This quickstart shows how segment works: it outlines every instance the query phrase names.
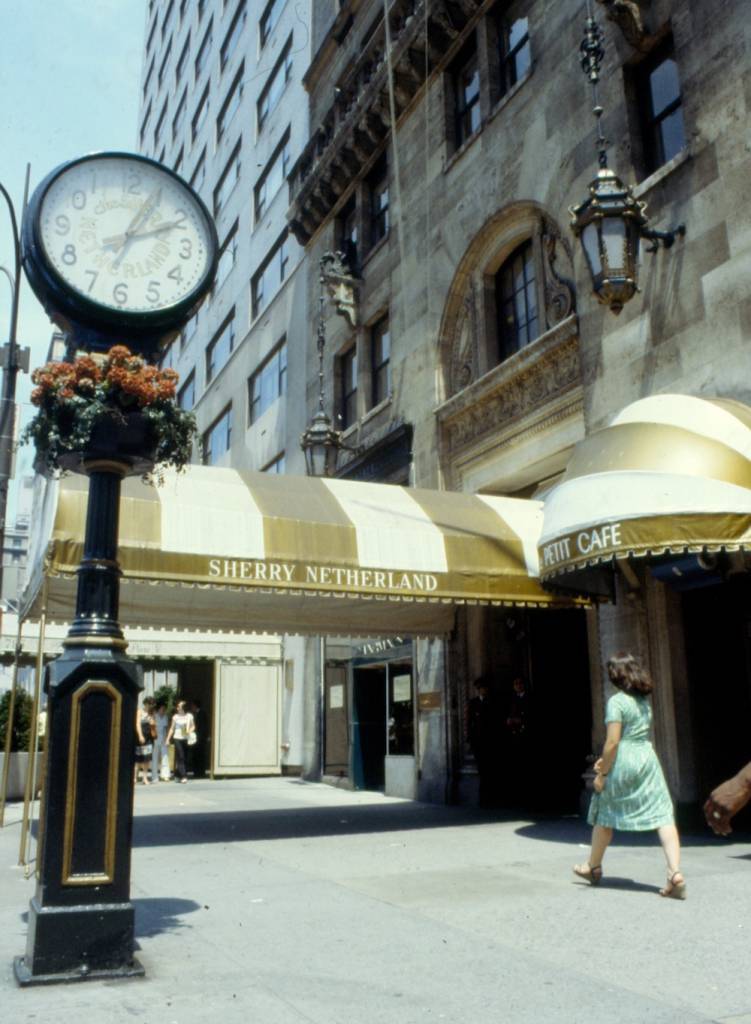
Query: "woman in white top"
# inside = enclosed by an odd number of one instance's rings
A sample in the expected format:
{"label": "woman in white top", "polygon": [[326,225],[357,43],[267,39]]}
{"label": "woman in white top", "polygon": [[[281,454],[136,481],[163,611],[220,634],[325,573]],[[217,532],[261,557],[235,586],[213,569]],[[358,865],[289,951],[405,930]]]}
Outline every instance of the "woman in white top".
{"label": "woman in white top", "polygon": [[167,737],[167,743],[174,742],[175,750],[175,772],[176,780],[181,783],[187,783],[186,765],[188,740],[189,735],[195,732],[195,725],[193,715],[187,711],[185,701],[180,700],[177,704],[176,710],[172,717],[171,723]]}

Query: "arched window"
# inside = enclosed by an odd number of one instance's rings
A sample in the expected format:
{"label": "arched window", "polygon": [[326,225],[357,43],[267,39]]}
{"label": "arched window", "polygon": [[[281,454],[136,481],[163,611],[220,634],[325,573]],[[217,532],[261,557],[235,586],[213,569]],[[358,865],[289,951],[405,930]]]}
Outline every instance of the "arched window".
{"label": "arched window", "polygon": [[495,278],[499,352],[500,359],[504,360],[536,339],[540,332],[535,264],[533,243],[531,239],[521,244],[502,265]]}

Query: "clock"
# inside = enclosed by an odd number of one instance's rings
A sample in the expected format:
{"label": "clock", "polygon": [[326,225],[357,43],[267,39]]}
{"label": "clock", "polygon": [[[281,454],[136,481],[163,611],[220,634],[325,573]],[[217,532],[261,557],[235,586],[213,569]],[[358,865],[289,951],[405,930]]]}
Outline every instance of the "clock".
{"label": "clock", "polygon": [[155,161],[136,154],[109,152],[88,155],[59,166],[38,185],[26,211],[22,232],[22,257],[27,279],[52,319],[82,348],[107,349],[115,340],[151,356],[190,319],[213,284],[218,256],[216,226],[201,199],[177,174]]}

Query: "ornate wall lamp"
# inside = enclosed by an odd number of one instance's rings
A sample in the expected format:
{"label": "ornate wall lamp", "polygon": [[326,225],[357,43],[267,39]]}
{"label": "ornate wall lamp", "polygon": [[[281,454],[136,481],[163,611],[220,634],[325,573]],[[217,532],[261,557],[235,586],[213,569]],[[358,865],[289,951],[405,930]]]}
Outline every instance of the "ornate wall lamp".
{"label": "ornate wall lamp", "polygon": [[626,185],[607,165],[607,139],[603,136],[601,120],[604,111],[597,98],[601,63],[604,56],[602,32],[592,14],[591,3],[587,0],[587,15],[584,38],[580,47],[581,65],[591,84],[597,129],[596,145],[598,152],[599,171],[589,187],[588,197],[580,204],[570,208],[572,231],[580,239],[598,301],[617,315],[638,289],[639,240],[646,238],[654,243],[647,251],[656,252],[660,243],[667,249],[673,245],[677,236],[685,234],[685,226],[681,225],[670,231],[660,231],[649,228],[645,202],[636,199],[630,186]]}
{"label": "ornate wall lamp", "polygon": [[[341,253],[324,252],[319,262],[319,303],[317,333],[319,396],[318,407],[309,426],[302,434],[300,442],[305,458],[307,476],[331,477],[335,475],[341,451],[356,452],[360,449],[351,447],[342,441],[341,431],[335,429],[324,407],[324,376],[323,361],[326,338],[325,316],[326,288],[332,289],[332,284],[338,289],[332,293],[337,302],[339,312],[345,312],[342,308],[345,299],[340,290],[350,281],[354,295],[354,279],[348,277]],[[346,315],[354,325],[354,300],[350,299],[346,304]]]}

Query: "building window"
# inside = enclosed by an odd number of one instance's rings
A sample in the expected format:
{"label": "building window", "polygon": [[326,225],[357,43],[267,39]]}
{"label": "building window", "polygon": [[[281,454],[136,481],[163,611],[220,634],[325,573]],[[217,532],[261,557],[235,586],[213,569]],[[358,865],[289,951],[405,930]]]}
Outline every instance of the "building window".
{"label": "building window", "polygon": [[206,379],[207,385],[214,378],[227,362],[234,349],[235,331],[234,321],[235,313],[234,307],[210,342],[206,350]]}
{"label": "building window", "polygon": [[161,370],[170,369],[174,369],[179,354],[177,342],[172,342],[163,353],[159,361],[159,366]]}
{"label": "building window", "polygon": [[342,429],[345,429],[357,421],[357,388],[358,366],[356,346],[354,344],[339,357],[340,406],[339,415]]}
{"label": "building window", "polygon": [[143,94],[144,98],[146,97],[154,70],[155,64],[155,59],[156,58],[152,57],[144,82],[143,87]]}
{"label": "building window", "polygon": [[156,31],[157,27],[157,21],[156,16],[153,21],[151,29],[148,36],[146,47],[147,53],[151,50],[153,44]]}
{"label": "building window", "polygon": [[539,334],[538,302],[533,243],[529,239],[516,249],[498,271],[495,281],[500,360],[505,359],[532,342]]}
{"label": "building window", "polygon": [[163,40],[173,13],[174,5],[174,0],[170,0],[163,19],[161,29],[161,36]]}
{"label": "building window", "polygon": [[165,51],[158,73],[158,84],[160,88],[162,86],[171,54],[172,40],[170,39]]}
{"label": "building window", "polygon": [[285,340],[274,350],[261,367],[250,378],[248,387],[249,401],[249,422],[252,426],[278,399],[286,394],[287,386],[287,348]]}
{"label": "building window", "polygon": [[519,18],[510,22],[505,16],[505,12],[501,11],[497,18],[498,49],[499,57],[499,97],[505,95],[531,68],[531,53],[528,22],[528,18]]}
{"label": "building window", "polygon": [[290,35],[282,53],[265,85],[257,102],[257,120],[258,130],[260,133],[270,114],[275,108],[284,90],[292,69],[292,58],[291,54],[292,36]]}
{"label": "building window", "polygon": [[236,47],[245,25],[247,17],[247,7],[246,0],[241,0],[228,31],[222,44],[220,52],[220,66],[223,71]]}
{"label": "building window", "polygon": [[195,404],[195,372],[192,371],[178,393],[177,399],[179,408],[188,411],[192,410]]}
{"label": "building window", "polygon": [[356,196],[354,193],[342,209],[338,218],[338,247],[345,257],[346,264],[350,270],[356,270],[358,265],[358,225]]}
{"label": "building window", "polygon": [[479,64],[476,43],[473,36],[470,44],[461,54],[455,65],[453,74],[455,97],[455,127],[454,142],[457,149],[479,130],[481,122]]}
{"label": "building window", "polygon": [[266,44],[271,33],[277,24],[286,0],[269,0],[259,21],[260,44],[261,48]]}
{"label": "building window", "polygon": [[388,168],[385,153],[377,162],[369,176],[368,182],[370,198],[370,242],[371,248],[388,234],[389,224],[389,195]]}
{"label": "building window", "polygon": [[274,474],[285,474],[286,465],[285,452],[281,452],[277,456],[264,466],[263,466],[261,471],[264,472]]}
{"label": "building window", "polygon": [[391,395],[390,345],[391,341],[389,320],[387,315],[377,322],[371,329],[371,357],[372,403],[373,407],[385,400]]}
{"label": "building window", "polygon": [[677,155],[686,145],[679,74],[671,36],[659,48],[636,68],[638,99],[642,125],[645,169],[649,174]]}
{"label": "building window", "polygon": [[152,109],[152,103],[149,102],[141,125],[140,134],[141,143],[144,144]]}
{"label": "building window", "polygon": [[266,257],[263,263],[251,280],[251,291],[252,313],[253,318],[257,317],[261,311],[272,299],[287,276],[289,257],[289,238],[286,230]]}
{"label": "building window", "polygon": [[209,24],[202,40],[194,62],[195,74],[195,79],[197,80],[206,66],[208,61],[212,43],[212,36],[213,18]]}
{"label": "building window", "polygon": [[232,422],[232,408],[231,403],[214,422],[203,435],[202,442],[202,460],[204,465],[214,465],[230,450]]}
{"label": "building window", "polygon": [[209,86],[208,83],[197,106],[191,122],[191,133],[193,141],[195,141],[205,121],[207,115],[209,104]]}
{"label": "building window", "polygon": [[241,165],[240,160],[241,144],[239,140],[226,164],[221,176],[214,191],[214,215],[217,216],[225,205],[229,196],[240,178]]}
{"label": "building window", "polygon": [[184,151],[182,146],[174,162],[173,169],[178,175],[181,171],[183,161]]}
{"label": "building window", "polygon": [[167,116],[168,98],[166,98],[157,122],[154,131],[154,150],[156,150],[158,144],[162,137],[162,133]]}
{"label": "building window", "polygon": [[289,170],[290,156],[289,128],[265,168],[254,190],[254,205],[255,221],[260,220],[271,201],[285,182]]}
{"label": "building window", "polygon": [[181,0],[179,10],[179,21],[181,26],[183,22],[186,14],[188,4],[188,0]]}
{"label": "building window", "polygon": [[236,264],[238,241],[238,223],[236,220],[220,249],[216,277],[213,290],[218,291]]}
{"label": "building window", "polygon": [[189,32],[177,63],[175,72],[176,86],[178,89],[186,74],[190,47],[190,34]]}
{"label": "building window", "polygon": [[216,124],[217,142],[219,142],[224,134],[227,127],[239,109],[242,101],[244,86],[244,61],[238,71],[219,112]]}
{"label": "building window", "polygon": [[173,140],[176,139],[182,128],[187,104],[187,87],[186,87],[179,102],[176,112],[173,118],[172,127],[172,134]]}
{"label": "building window", "polygon": [[206,175],[206,148],[204,147],[190,179],[189,185],[197,191],[200,191],[205,181]]}

